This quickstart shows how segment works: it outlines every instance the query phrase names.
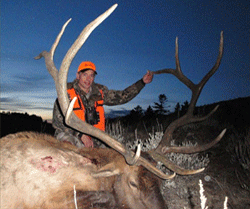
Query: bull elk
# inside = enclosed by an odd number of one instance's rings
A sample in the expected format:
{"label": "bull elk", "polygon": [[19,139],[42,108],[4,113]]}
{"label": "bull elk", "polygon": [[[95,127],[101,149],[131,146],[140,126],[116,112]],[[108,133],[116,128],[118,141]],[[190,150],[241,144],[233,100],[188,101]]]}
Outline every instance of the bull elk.
{"label": "bull elk", "polygon": [[[60,142],[48,135],[25,132],[9,135],[1,139],[1,208],[75,208],[76,204],[82,208],[166,208],[159,186],[159,179],[172,179],[176,174],[187,175],[202,172],[204,168],[196,170],[187,170],[176,165],[166,158],[165,154],[170,152],[183,153],[189,153],[200,152],[210,148],[223,137],[225,130],[214,140],[208,144],[194,147],[170,147],[171,137],[175,129],[185,124],[203,120],[210,116],[217,108],[205,117],[198,118],[193,115],[194,108],[201,91],[207,81],[219,67],[223,51],[223,32],[221,34],[218,58],[214,66],[198,85],[194,85],[181,71],[178,55],[178,42],[176,38],[176,69],[166,69],[153,72],[154,74],[169,73],[174,75],[192,91],[192,98],[187,113],[183,116],[170,124],[166,130],[162,140],[156,149],[145,153],[140,153],[140,145],[135,153],[128,149],[106,133],[80,120],[73,112],[74,98],[70,104],[67,92],[67,74],[72,61],[76,54],[93,30],[113,12],[117,6],[116,4],[109,9],[85,27],[77,39],[66,54],[61,64],[59,72],[55,67],[53,59],[54,53],[62,35],[70,20],[64,24],[49,52],[43,50],[35,59],[45,58],[45,64],[55,83],[59,103],[67,125],[77,130],[95,137],[101,140],[113,149],[89,148],[78,149],[72,145]],[[166,174],[155,167],[155,161],[160,161],[174,173]],[[73,195],[73,188],[74,184],[76,188],[75,202]]]}

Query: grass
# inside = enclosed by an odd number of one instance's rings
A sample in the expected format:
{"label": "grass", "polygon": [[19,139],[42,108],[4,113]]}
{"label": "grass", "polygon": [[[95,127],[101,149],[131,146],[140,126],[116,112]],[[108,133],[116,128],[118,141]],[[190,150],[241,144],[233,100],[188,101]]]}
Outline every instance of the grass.
{"label": "grass", "polygon": [[[209,159],[208,155],[202,155],[198,153],[193,154],[171,153],[170,153],[165,156],[168,158],[172,161],[178,165],[187,169],[196,169],[200,168],[205,167],[209,164]],[[137,132],[137,128],[135,131],[135,139],[136,140],[132,141],[131,140],[126,142],[126,147],[132,150],[135,150],[140,143],[141,145],[142,151],[147,152],[148,150],[152,150],[156,148],[162,139],[163,135],[162,127],[159,123],[157,128],[157,130],[152,129],[152,133],[148,133],[149,138],[143,140],[139,138]],[[121,142],[124,143],[124,138],[126,138],[122,135],[126,132],[125,131],[121,126],[121,123],[118,122],[114,124],[109,124],[108,128],[107,129],[108,134],[109,134],[116,139]],[[192,146],[196,146],[197,144],[196,142],[186,141],[181,143],[181,145],[177,145],[173,139],[170,146],[183,146],[187,147]],[[162,170],[166,170],[162,164],[160,164],[160,168],[162,168]]]}
{"label": "grass", "polygon": [[[199,185],[200,189],[199,191],[200,197],[200,201],[201,209],[208,209],[208,205],[207,207],[206,204],[207,199],[205,195],[204,194],[205,189],[204,191],[202,180],[199,180]],[[226,195],[224,202],[223,209],[228,209],[227,206],[228,198]]]}

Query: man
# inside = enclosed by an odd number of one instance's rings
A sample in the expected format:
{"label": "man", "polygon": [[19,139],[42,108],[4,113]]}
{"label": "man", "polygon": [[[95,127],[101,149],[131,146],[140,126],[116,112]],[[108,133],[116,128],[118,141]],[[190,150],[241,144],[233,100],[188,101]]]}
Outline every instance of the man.
{"label": "man", "polygon": [[[76,79],[72,83],[68,83],[68,92],[70,100],[77,96],[77,100],[74,106],[73,110],[76,115],[82,120],[104,131],[105,131],[105,120],[103,104],[110,106],[123,104],[128,102],[134,98],[142,89],[145,85],[151,82],[153,78],[153,74],[149,71],[143,76],[143,78],[132,85],[121,91],[114,90],[110,90],[105,86],[94,82],[95,77],[97,73],[96,71],[96,67],[92,62],[88,61],[84,61],[79,65],[78,70],[76,74]],[[79,132],[67,126],[64,122],[64,116],[63,116],[58,103],[57,99],[54,105],[52,126],[56,129],[55,133],[55,137],[59,140],[68,142],[73,144],[79,147],[94,147],[94,143],[93,139],[89,136]],[[95,139],[95,145],[97,142]]]}

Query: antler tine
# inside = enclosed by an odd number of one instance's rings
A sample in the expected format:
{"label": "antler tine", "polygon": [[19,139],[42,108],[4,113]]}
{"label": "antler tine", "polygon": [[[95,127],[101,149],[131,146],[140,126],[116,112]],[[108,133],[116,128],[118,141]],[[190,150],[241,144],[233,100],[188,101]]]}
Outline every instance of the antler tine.
{"label": "antler tine", "polygon": [[221,31],[220,36],[220,40],[219,53],[215,64],[211,70],[205,75],[199,84],[200,88],[200,92],[199,90],[200,93],[202,89],[206,83],[210,78],[217,70],[221,62],[221,61],[223,54],[223,41],[224,43],[223,31]]}
{"label": "antler tine", "polygon": [[221,139],[224,135],[226,131],[226,129],[222,129],[224,130],[212,141],[211,142],[204,145],[200,145],[193,147],[164,147],[162,148],[162,152],[163,154],[170,153],[181,153],[188,154],[200,152],[204,151],[212,147],[221,140]]}
{"label": "antler tine", "polygon": [[54,55],[54,53],[57,47],[64,32],[67,26],[72,19],[71,17],[63,26],[54,43],[52,46],[50,51],[51,53],[52,59]]}
{"label": "antler tine", "polygon": [[202,172],[205,169],[203,168],[195,170],[190,170],[182,168],[166,158],[166,157],[160,154],[159,154],[153,150],[148,152],[155,161],[158,161],[162,163],[169,169],[180,175],[190,175]]}
{"label": "antler tine", "polygon": [[42,52],[37,56],[33,59],[35,59],[37,60],[43,57],[45,58],[45,63],[47,68],[49,72],[53,78],[55,82],[55,84],[58,77],[58,71],[55,66],[54,63],[53,59],[54,53],[57,47],[59,42],[60,42],[61,37],[63,34],[68,24],[71,20],[71,17],[63,26],[55,41],[52,46],[49,52],[45,51]]}
{"label": "antler tine", "polygon": [[182,153],[191,153],[200,152],[208,149],[217,143],[222,138],[225,133],[226,129],[223,130],[217,138],[208,144],[194,147],[171,147],[170,144],[174,130],[183,125],[204,120],[214,113],[217,110],[218,106],[217,106],[207,115],[203,117],[195,117],[193,113],[196,104],[200,94],[203,88],[206,83],[217,70],[221,62],[222,57],[223,53],[223,32],[221,32],[220,37],[219,55],[218,56],[215,64],[212,69],[208,72],[198,84],[195,84],[184,75],[181,70],[179,58],[178,45],[178,38],[176,38],[175,56],[176,62],[176,69],[165,69],[153,72],[155,74],[160,74],[165,73],[172,74],[176,77],[192,91],[192,95],[189,107],[185,115],[174,121],[168,126],[160,143],[157,148],[149,153],[155,160],[158,160],[165,164],[168,168],[179,174],[184,175],[192,174],[197,172],[201,172],[201,169],[193,171],[182,169],[166,159],[164,154],[171,152]]}
{"label": "antler tine", "polygon": [[167,180],[171,179],[175,177],[176,173],[174,173],[170,175],[165,174],[160,170],[153,166],[150,162],[145,159],[141,157],[140,157],[137,162],[136,165],[141,165],[147,169],[151,172],[158,176],[160,178]]}

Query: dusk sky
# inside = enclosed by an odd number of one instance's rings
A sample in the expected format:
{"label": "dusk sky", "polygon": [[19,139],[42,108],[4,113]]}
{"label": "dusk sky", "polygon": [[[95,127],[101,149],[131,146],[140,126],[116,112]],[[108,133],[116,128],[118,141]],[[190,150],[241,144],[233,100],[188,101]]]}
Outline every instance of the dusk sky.
{"label": "dusk sky", "polygon": [[[119,4],[116,9],[90,36],[73,61],[69,71],[68,81],[74,80],[78,66],[82,61],[89,60],[96,64],[98,74],[95,81],[105,85],[110,89],[122,90],[143,77],[147,70],[159,70],[165,68],[175,68],[175,39],[178,35],[179,43],[179,56],[183,73],[194,82],[198,83],[202,78],[213,66],[218,56],[220,32],[224,30],[224,53],[220,67],[204,88],[198,101],[197,106],[236,98],[250,96],[249,45],[249,12],[250,5],[248,0],[159,0],[155,1],[143,0],[54,0],[46,1],[38,0],[34,1],[2,0],[1,5],[1,111],[11,111],[38,115],[46,119],[51,119],[54,100],[57,96],[53,79],[46,69],[44,59],[37,60],[33,58],[44,50],[49,51],[62,26],[68,19],[72,18],[64,33],[55,53],[54,59],[55,65],[59,68],[64,56],[84,27],[114,4]],[[154,76],[153,82],[147,85],[135,99],[124,105],[105,108],[107,113],[111,110],[130,110],[139,105],[144,109],[158,101],[159,94],[165,94],[172,108],[179,102],[190,101],[191,91],[172,75],[168,74]]]}

